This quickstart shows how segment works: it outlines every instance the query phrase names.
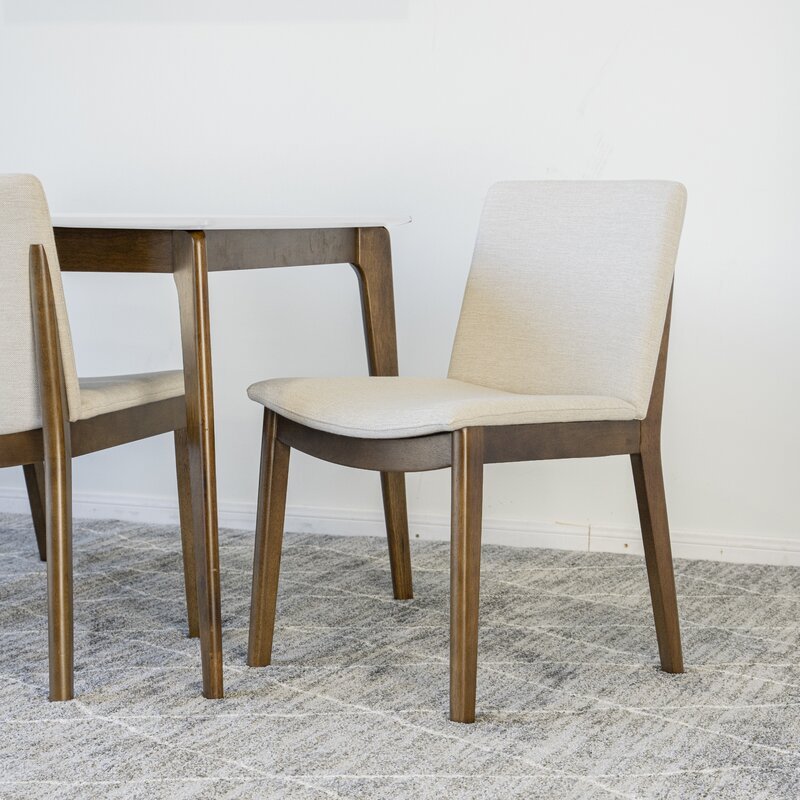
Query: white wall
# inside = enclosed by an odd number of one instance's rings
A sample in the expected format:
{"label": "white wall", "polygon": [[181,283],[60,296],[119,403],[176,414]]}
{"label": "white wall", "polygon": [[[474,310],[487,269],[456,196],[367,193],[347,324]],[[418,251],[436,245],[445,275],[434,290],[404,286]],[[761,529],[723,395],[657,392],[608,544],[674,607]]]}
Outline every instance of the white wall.
{"label": "white wall", "polygon": [[[482,197],[491,181],[512,178],[675,178],[688,185],[689,205],[679,261],[665,415],[664,456],[671,517],[679,553],[800,562],[800,524],[793,501],[800,490],[799,372],[800,134],[800,6],[792,0],[663,2],[570,0],[558,3],[503,0],[283,0],[195,2],[4,0],[0,43],[0,172],[32,171],[43,179],[54,212],[412,214],[414,223],[393,233],[401,368],[405,374],[444,375]],[[223,521],[248,523],[255,496],[260,411],[243,392],[254,379],[285,374],[359,374],[365,367],[354,274],[342,266],[211,276],[220,493]],[[586,547],[590,526],[594,546],[620,549],[634,542],[635,504],[626,458],[497,467],[488,469],[485,512],[493,538]],[[179,365],[176,300],[169,278],[68,275],[66,281],[80,370],[85,374],[167,368]],[[74,480],[79,510],[164,516],[155,505],[175,502],[169,438],[162,438],[77,461]],[[295,457],[288,496],[295,523],[321,530],[377,530],[377,478]],[[417,533],[440,536],[449,509],[447,473],[409,477],[410,508]],[[9,508],[19,504],[20,470],[0,470],[0,502]]]}

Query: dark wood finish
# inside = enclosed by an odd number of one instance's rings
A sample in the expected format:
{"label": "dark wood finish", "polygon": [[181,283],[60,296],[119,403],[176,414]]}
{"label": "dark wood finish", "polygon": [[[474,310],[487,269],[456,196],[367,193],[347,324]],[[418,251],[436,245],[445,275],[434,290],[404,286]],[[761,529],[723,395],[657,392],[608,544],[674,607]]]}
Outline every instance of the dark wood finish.
{"label": "dark wood finish", "polygon": [[[186,428],[175,428],[174,437],[179,512],[184,574],[184,582],[187,608],[188,634],[191,639],[199,636],[199,627],[197,593],[197,567],[194,555],[194,526],[192,500],[193,493],[192,489],[188,437]],[[180,397],[181,407],[185,412],[185,401]]]}
{"label": "dark wood finish", "polygon": [[175,397],[101,415],[84,420],[75,421],[71,425],[73,446],[72,451],[73,457],[96,452],[164,433],[168,433],[185,426],[186,414],[184,397]]}
{"label": "dark wood finish", "polygon": [[386,228],[366,228],[357,230],[356,255],[352,265],[358,278],[361,298],[365,340],[370,374],[378,376],[398,376],[398,365],[390,238]]}
{"label": "dark wood finish", "polygon": [[38,550],[41,561],[46,561],[46,524],[45,501],[46,482],[43,463],[38,461],[32,464],[23,465],[24,474],[31,513]]}
{"label": "dark wood finish", "polygon": [[675,585],[665,496],[661,463],[660,450],[649,449],[645,452],[631,455],[631,461],[642,533],[647,570],[661,664],[663,670],[670,673],[680,673],[684,671]]}
{"label": "dark wood finish", "polygon": [[[72,457],[88,454],[164,433],[171,432],[186,425],[185,399],[181,396],[104,414],[70,423],[71,449]],[[44,458],[44,443],[41,429],[0,436],[0,467],[15,466],[22,464],[32,465]]]}
{"label": "dark wood finish", "polygon": [[[357,253],[353,263],[359,282],[365,338],[370,376],[398,376],[398,365],[390,238],[386,228],[364,228],[357,231]],[[405,478],[402,469],[388,470],[381,471],[381,484],[394,595],[395,599],[411,599],[413,595],[408,526]]]}
{"label": "dark wood finish", "polygon": [[278,438],[291,447],[305,453],[329,462],[366,470],[381,470],[400,473],[431,470],[450,466],[450,433],[403,439],[366,439],[343,436],[313,429],[281,417],[278,428]]}
{"label": "dark wood finish", "polygon": [[44,451],[43,433],[40,427],[36,430],[0,435],[0,467],[14,467],[43,461]]}
{"label": "dark wood finish", "polygon": [[405,477],[403,471],[389,472],[383,470],[380,474],[381,488],[388,547],[393,593],[394,600],[409,600],[413,598],[412,568],[411,567]]}
{"label": "dark wood finish", "polygon": [[[211,230],[205,232],[209,271],[226,271],[246,269],[353,263],[358,261],[357,228],[334,228],[330,229],[247,230]],[[173,273],[173,232],[167,230],[87,229],[58,227],[54,229],[61,271],[159,273]],[[361,229],[366,231],[383,229]]]}
{"label": "dark wood finish", "polygon": [[346,264],[352,262],[356,256],[356,230],[352,228],[331,228],[329,229],[215,230],[206,231],[209,271],[226,271],[231,270],[302,266],[328,264]]}
{"label": "dark wood finish", "polygon": [[206,241],[203,232],[185,233],[175,232],[173,236],[174,277],[179,300],[185,383],[186,425],[191,483],[197,490],[193,495],[194,544],[197,569],[196,584],[204,697],[211,699],[223,697],[223,672],[216,485],[214,438],[214,423],[207,274]]}
{"label": "dark wood finish", "polygon": [[663,481],[660,436],[672,302],[671,292],[647,416],[641,423],[641,435],[640,452],[630,455],[640,520],[661,664],[663,670],[670,673],[682,673],[684,669],[666,501]]}
{"label": "dark wood finish", "polygon": [[50,273],[44,247],[38,244],[30,249],[30,274],[34,338],[37,355],[37,373],[42,416],[46,494],[46,509],[49,649],[49,695],[51,700],[69,700],[74,696],[73,675],[72,543],[71,516],[71,440],[56,314]]}
{"label": "dark wood finish", "polygon": [[[494,463],[604,456],[639,452],[640,421],[632,420],[496,426],[485,427],[484,464]],[[344,436],[313,429],[281,417],[278,432],[279,438],[295,449],[329,462],[365,470],[393,470],[399,472],[429,471],[451,466],[451,435],[447,433],[396,439],[369,439]]]}
{"label": "dark wood finish", "polygon": [[134,230],[55,228],[54,233],[61,271],[168,273],[173,271],[172,231]]}
{"label": "dark wood finish", "polygon": [[599,421],[497,426],[486,427],[485,463],[495,463],[574,458],[597,457],[637,452],[639,448],[640,426],[637,420],[621,421]]}
{"label": "dark wood finish", "polygon": [[270,665],[271,659],[285,513],[286,494],[290,454],[290,448],[278,438],[278,416],[265,408],[262,436],[262,445],[256,531],[247,665],[255,667]]}
{"label": "dark wood finish", "polygon": [[484,428],[467,428],[452,433],[451,513],[450,618],[450,720],[470,724],[475,718],[477,663],[483,479],[484,453]]}

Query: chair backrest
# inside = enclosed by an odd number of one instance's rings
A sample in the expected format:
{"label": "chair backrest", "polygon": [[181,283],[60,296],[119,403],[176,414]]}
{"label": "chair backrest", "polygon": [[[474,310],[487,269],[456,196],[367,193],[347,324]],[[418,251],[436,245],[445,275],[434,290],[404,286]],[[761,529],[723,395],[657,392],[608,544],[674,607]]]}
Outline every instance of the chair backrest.
{"label": "chair backrest", "polygon": [[686,189],[679,183],[659,181],[546,181],[497,183],[490,189],[485,203],[450,363],[449,377],[519,393],[571,395],[601,395],[626,400],[636,408],[638,418],[644,418],[647,411],[667,309],[686,202]]}
{"label": "chair backrest", "polygon": [[78,418],[80,397],[72,344],[51,220],[43,188],[37,179],[30,175],[0,175],[0,435],[36,429],[42,425],[35,356],[29,273],[29,248],[31,244],[44,244],[47,255],[53,286],[67,398],[71,419]]}

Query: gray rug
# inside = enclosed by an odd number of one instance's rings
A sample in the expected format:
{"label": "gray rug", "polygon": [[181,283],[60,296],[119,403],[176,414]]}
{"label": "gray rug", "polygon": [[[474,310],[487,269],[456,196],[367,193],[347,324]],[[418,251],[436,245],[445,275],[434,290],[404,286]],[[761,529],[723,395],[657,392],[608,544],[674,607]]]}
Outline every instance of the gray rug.
{"label": "gray rug", "polygon": [[800,569],[677,561],[687,674],[675,677],[660,673],[643,563],[636,557],[493,547],[484,550],[477,724],[465,727],[447,721],[448,546],[437,543],[414,543],[415,601],[392,601],[384,541],[287,534],[273,667],[257,670],[245,668],[252,536],[235,530],[221,532],[227,699],[201,700],[197,646],[186,638],[178,529],[117,522],[77,522],[75,534],[76,687],[80,699],[67,703],[47,703],[45,576],[27,517],[0,514],[0,798],[348,798],[370,800],[394,798],[800,798]]}

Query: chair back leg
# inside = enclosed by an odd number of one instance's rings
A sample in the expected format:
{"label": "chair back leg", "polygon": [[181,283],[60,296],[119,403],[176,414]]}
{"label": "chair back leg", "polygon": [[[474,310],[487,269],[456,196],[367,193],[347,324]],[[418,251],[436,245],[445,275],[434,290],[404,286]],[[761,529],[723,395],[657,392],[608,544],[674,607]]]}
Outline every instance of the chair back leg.
{"label": "chair back leg", "polygon": [[480,566],[482,517],[483,467],[483,428],[467,428],[453,432],[452,438],[451,517],[451,558],[450,573],[451,589],[450,632],[450,719],[457,722],[474,723],[475,713],[477,666]]}
{"label": "chair back leg", "polygon": [[46,562],[46,527],[45,504],[45,487],[44,466],[42,462],[27,464],[23,466],[24,475],[34,529],[40,560]]}
{"label": "chair back leg", "polygon": [[284,524],[290,448],[277,438],[278,415],[266,408],[264,415],[255,542],[254,563],[247,664],[254,667],[267,666],[271,661],[278,585]]}
{"label": "chair back leg", "polygon": [[191,639],[199,636],[196,562],[194,540],[193,495],[200,487],[192,487],[188,438],[187,430],[183,428],[174,431],[174,439],[180,525],[188,625],[188,634]]}
{"label": "chair back leg", "polygon": [[381,483],[394,599],[407,600],[413,598],[413,591],[408,526],[405,477],[404,473],[390,472],[381,472]]}
{"label": "chair back leg", "polygon": [[639,513],[659,651],[662,670],[671,673],[682,673],[684,669],[670,539],[662,470],[660,447],[645,447],[640,454],[630,454]]}

